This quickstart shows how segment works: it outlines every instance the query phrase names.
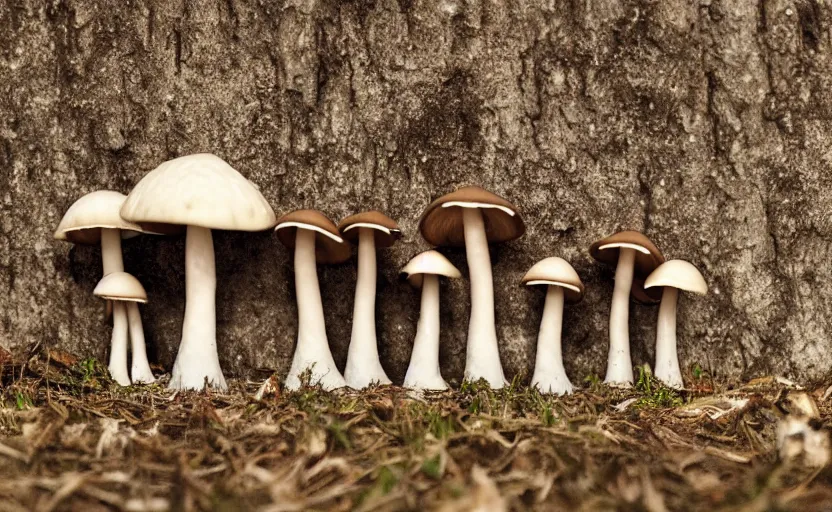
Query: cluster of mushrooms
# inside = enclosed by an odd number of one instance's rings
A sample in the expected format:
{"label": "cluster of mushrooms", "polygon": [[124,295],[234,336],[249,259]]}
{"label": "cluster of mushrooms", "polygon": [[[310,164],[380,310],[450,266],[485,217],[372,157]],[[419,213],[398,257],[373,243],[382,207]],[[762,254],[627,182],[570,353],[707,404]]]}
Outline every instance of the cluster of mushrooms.
{"label": "cluster of mushrooms", "polygon": [[[97,191],[80,198],[66,211],[54,238],[78,244],[101,244],[104,276],[93,292],[105,300],[113,321],[109,367],[112,378],[121,385],[155,382],[147,357],[139,304],[147,302],[147,294],[137,279],[124,271],[120,241],[142,233],[164,235],[186,232],[186,301],[181,340],[169,383],[171,389],[228,389],[217,355],[215,308],[216,275],[212,230],[260,231],[274,228],[279,240],[293,252],[298,315],[298,337],[291,368],[285,380],[286,389],[298,389],[306,379],[327,389],[391,383],[380,362],[375,327],[376,249],[390,247],[402,236],[397,223],[377,210],[356,214],[336,224],[316,210],[296,210],[279,219],[256,186],[220,158],[210,154],[196,154],[169,160],[147,174],[127,196],[115,191]],[[465,247],[469,270],[471,306],[467,344],[465,380],[486,380],[493,389],[507,385],[500,360],[494,317],[494,297],[489,245],[519,238],[526,230],[517,209],[505,199],[472,185],[441,197],[429,205],[419,222],[420,233],[431,245]],[[683,387],[676,347],[676,307],[679,289],[705,295],[708,287],[698,269],[683,260],[666,261],[658,248],[639,232],[623,231],[592,244],[591,257],[616,267],[610,322],[610,343],[606,383],[625,386],[633,383],[628,327],[630,296],[643,303],[661,303],[658,322],[655,375],[669,386]],[[547,285],[547,294],[539,333],[532,385],[544,393],[569,394],[573,388],[564,369],[561,350],[563,304],[580,302],[585,288],[572,266],[560,257],[549,257],[535,264],[521,280],[526,285]],[[441,253],[431,250],[418,254],[402,270],[411,285],[421,290],[421,308],[411,358],[403,385],[412,389],[439,390],[448,388],[439,367],[439,277],[460,278],[460,272]],[[351,339],[343,376],[334,362],[327,339],[316,265],[342,263],[351,257],[350,243],[358,245],[358,268]],[[128,372],[128,344],[133,358]]]}

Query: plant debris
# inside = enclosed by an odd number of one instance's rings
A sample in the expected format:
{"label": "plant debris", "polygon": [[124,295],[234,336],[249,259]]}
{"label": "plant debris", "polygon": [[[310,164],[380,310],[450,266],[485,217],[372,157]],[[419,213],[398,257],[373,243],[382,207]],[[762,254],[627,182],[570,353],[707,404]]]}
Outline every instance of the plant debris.
{"label": "plant debris", "polygon": [[416,393],[392,385],[353,392],[325,392],[309,386],[295,392],[277,392],[273,380],[259,400],[254,396],[261,384],[231,380],[228,394],[171,392],[161,384],[121,388],[110,380],[103,364],[41,349],[25,362],[1,361],[3,385],[0,419],[0,510],[253,510],[276,511],[309,510],[588,510],[822,510],[832,508],[832,472],[826,467],[778,457],[778,427],[794,451],[801,433],[778,426],[785,421],[803,421],[828,441],[829,405],[821,400],[816,415],[809,405],[825,390],[803,396],[775,378],[730,391],[714,384],[709,392],[669,390],[644,371],[633,389],[611,389],[590,378],[588,388],[568,397],[550,397],[514,383],[499,391],[480,383],[465,383],[459,391]]}

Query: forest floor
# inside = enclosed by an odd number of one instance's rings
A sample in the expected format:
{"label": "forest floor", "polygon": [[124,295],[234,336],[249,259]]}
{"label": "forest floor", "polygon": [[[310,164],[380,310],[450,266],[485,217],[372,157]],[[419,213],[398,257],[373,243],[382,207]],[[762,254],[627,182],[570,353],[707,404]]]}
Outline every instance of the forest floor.
{"label": "forest floor", "polygon": [[314,388],[253,398],[259,385],[232,380],[229,394],[170,392],[160,385],[122,388],[112,383],[100,364],[55,351],[40,351],[24,362],[2,361],[3,401],[0,419],[0,510],[130,510],[444,510],[448,511],[555,510],[743,510],[828,510],[832,508],[832,470],[827,466],[813,468],[800,458],[785,462],[777,455],[777,427],[784,417],[800,417],[795,409],[803,398],[820,403],[820,418],[811,420],[813,432],[822,434],[822,441],[809,447],[810,435],[799,434],[789,438],[798,454],[806,441],[807,457],[822,465],[828,445],[828,434],[823,426],[832,413],[823,390],[801,392],[782,379],[763,378],[732,389],[722,388],[699,375],[697,389],[678,392],[662,387],[642,372],[636,386],[629,390],[610,389],[593,379],[574,395],[556,399],[516,385],[497,391],[469,384],[456,391],[419,396],[398,387],[382,387],[363,392],[323,392]]}

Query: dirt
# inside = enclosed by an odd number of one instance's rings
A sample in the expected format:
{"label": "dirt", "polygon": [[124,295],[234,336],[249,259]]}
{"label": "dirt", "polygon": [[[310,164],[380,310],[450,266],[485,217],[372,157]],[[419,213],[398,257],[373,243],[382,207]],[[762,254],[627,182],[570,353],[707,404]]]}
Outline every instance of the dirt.
{"label": "dirt", "polygon": [[[267,393],[260,401],[253,397],[260,383],[232,380],[229,394],[172,392],[160,384],[123,388],[110,381],[104,368],[94,360],[81,360],[67,353],[37,349],[26,362],[5,361],[2,372],[4,405],[0,412],[0,510],[416,510],[722,510],[823,510],[832,507],[832,471],[778,460],[775,447],[776,427],[794,388],[773,378],[757,379],[738,389],[725,389],[700,372],[694,389],[678,392],[664,388],[643,372],[633,390],[613,390],[591,379],[574,395],[557,399],[517,385],[498,391],[467,383],[460,390],[420,395],[398,387],[327,393],[313,387],[290,393]],[[821,400],[821,423],[830,419],[830,408]]]}

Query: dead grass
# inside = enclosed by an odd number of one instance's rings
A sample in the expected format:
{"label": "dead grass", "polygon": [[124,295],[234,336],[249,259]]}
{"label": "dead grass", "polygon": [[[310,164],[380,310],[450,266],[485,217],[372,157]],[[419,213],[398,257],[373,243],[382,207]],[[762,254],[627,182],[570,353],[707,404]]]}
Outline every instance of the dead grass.
{"label": "dead grass", "polygon": [[[3,364],[3,407],[0,411],[0,510],[408,510],[650,510],[827,510],[832,508],[832,472],[778,463],[774,448],[776,424],[781,413],[776,406],[787,388],[773,379],[761,379],[736,390],[723,390],[677,393],[660,386],[644,374],[634,390],[613,390],[592,381],[581,393],[565,398],[551,398],[517,385],[498,391],[467,383],[460,391],[416,396],[394,386],[365,391],[328,393],[312,388],[255,401],[256,384],[235,381],[229,394],[172,393],[160,386],[118,388],[95,361],[81,361],[60,352],[39,352],[24,364]],[[822,420],[829,419],[830,409],[822,403]]]}

